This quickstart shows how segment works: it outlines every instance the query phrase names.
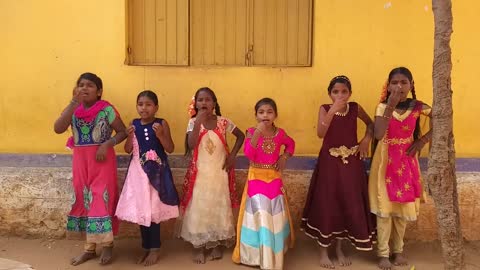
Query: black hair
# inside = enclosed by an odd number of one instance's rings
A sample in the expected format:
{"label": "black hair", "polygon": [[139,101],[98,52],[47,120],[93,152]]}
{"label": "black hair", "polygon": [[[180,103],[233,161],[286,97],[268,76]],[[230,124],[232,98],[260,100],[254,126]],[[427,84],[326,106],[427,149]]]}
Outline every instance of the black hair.
{"label": "black hair", "polygon": [[[196,106],[196,101],[198,97],[198,95],[202,92],[206,92],[211,96],[214,103],[215,103],[214,112],[215,110],[215,115],[220,116],[221,116],[221,113],[219,104],[216,96],[213,90],[208,87],[201,87],[195,92],[194,99],[194,106],[195,114],[190,117],[193,118],[197,115],[198,111],[198,109]],[[187,132],[185,139],[185,155],[188,155],[191,151],[191,150],[188,144],[188,134]]]}
{"label": "black hair", "polygon": [[137,97],[137,102],[142,97],[146,97],[153,101],[155,105],[159,106],[158,105],[158,98],[156,94],[153,91],[149,90],[145,90],[141,92],[140,92]]}
{"label": "black hair", "polygon": [[[405,76],[410,82],[412,87],[411,90],[412,96],[416,101],[416,96],[414,83],[413,76],[411,72],[408,68],[404,67],[398,67],[391,70],[388,76],[387,85],[387,89],[394,75],[399,74],[401,74]],[[405,107],[405,103],[400,103],[398,107],[403,109],[407,109],[410,103],[411,99],[407,100],[406,105],[407,107]],[[383,103],[386,103],[390,94],[391,93],[387,90],[386,96],[384,100],[383,99]]]}
{"label": "black hair", "polygon": [[[95,84],[98,90],[104,89],[103,88],[103,83],[100,77],[93,73],[87,72],[82,74],[81,74],[77,80],[76,85],[77,86],[78,86],[81,80],[84,79],[91,81]],[[96,99],[100,100],[101,98],[101,96],[100,96]]]}
{"label": "black hair", "polygon": [[261,99],[255,104],[254,110],[255,108],[255,114],[257,113],[259,108],[263,105],[270,105],[273,109],[276,115],[278,116],[277,106],[275,101],[273,99],[266,97]]}
{"label": "black hair", "polygon": [[197,90],[194,96],[194,100],[195,102],[194,107],[195,113],[192,117],[192,118],[195,117],[198,112],[198,109],[195,104],[196,104],[196,101],[200,92],[206,92],[211,96],[214,103],[215,103],[215,108],[214,106],[215,113],[217,116],[221,116],[221,114],[220,107],[215,94],[214,91],[207,87],[202,87]]}
{"label": "black hair", "polygon": [[333,88],[336,83],[341,83],[346,85],[349,90],[350,94],[352,91],[351,83],[348,77],[344,75],[340,75],[335,77],[330,81],[328,88],[328,94],[331,94],[331,92]]}

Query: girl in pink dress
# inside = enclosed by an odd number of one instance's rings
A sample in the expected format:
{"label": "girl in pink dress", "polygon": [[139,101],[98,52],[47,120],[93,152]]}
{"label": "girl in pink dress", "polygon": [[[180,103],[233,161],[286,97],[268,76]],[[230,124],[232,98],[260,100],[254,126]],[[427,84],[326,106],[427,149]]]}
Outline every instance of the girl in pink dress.
{"label": "girl in pink dress", "polygon": [[[96,75],[92,73],[84,73],[78,78],[73,98],[54,124],[54,131],[59,134],[65,132],[71,124],[73,135],[67,144],[73,151],[72,169],[73,176],[74,201],[67,219],[67,238],[76,239],[86,237],[84,252],[70,261],[72,265],[80,264],[95,257],[97,245],[102,246],[102,253],[100,259],[101,264],[111,263],[114,235],[118,230],[118,221],[114,216],[118,198],[116,156],[113,147],[126,138],[125,126],[118,113],[110,103],[101,99],[103,88],[102,80]],[[113,129],[117,133],[112,136]]]}
{"label": "girl in pink dress", "polygon": [[138,264],[142,263],[146,266],[155,264],[159,258],[160,238],[160,222],[178,217],[178,209],[179,199],[174,185],[171,171],[169,166],[166,152],[173,152],[174,146],[167,121],[163,119],[154,117],[159,108],[157,94],[149,90],[140,93],[137,98],[137,111],[141,118],[133,120],[130,126],[127,130],[128,136],[125,146],[125,151],[132,154],[124,186],[117,207],[116,215],[119,219],[139,224],[142,238],[142,246],[145,252],[139,259]]}
{"label": "girl in pink dress", "polygon": [[[275,126],[274,121],[277,116],[277,105],[271,98],[262,98],[255,106],[255,111],[257,126],[248,129],[244,148],[244,152],[250,161],[250,165],[247,182],[243,193],[237,225],[237,234],[236,245],[232,257],[233,262],[254,266],[258,266],[262,269],[282,269],[284,265],[284,255],[289,248],[293,247],[294,241],[294,233],[286,194],[282,179],[282,172],[285,167],[286,160],[294,154],[295,143],[292,138],[288,136],[284,130]],[[284,146],[283,154],[279,153]]]}
{"label": "girl in pink dress", "polygon": [[[420,132],[419,119],[421,115],[430,116],[431,107],[416,99],[415,90],[412,73],[406,67],[400,67],[392,70],[388,77],[385,94],[376,109],[374,133],[378,143],[373,158],[369,178],[369,197],[371,212],[376,215],[377,225],[377,232],[379,264],[380,269],[388,270],[392,269],[392,265],[406,265],[407,262],[403,255],[403,239],[408,221],[413,221],[417,219],[420,201],[423,195],[422,181],[417,157],[419,152],[431,138],[431,130],[422,136]],[[410,91],[413,98],[406,98]],[[392,261],[388,258],[392,255]]]}

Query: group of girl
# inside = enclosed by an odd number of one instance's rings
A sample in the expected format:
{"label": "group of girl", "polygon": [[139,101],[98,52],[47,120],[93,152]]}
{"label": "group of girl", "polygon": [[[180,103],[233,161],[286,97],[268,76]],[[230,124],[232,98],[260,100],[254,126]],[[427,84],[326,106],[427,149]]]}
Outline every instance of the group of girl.
{"label": "group of girl", "polygon": [[[186,153],[190,158],[183,188],[183,198],[178,197],[166,154],[175,151],[167,120],[155,117],[159,107],[156,93],[147,90],[138,94],[136,107],[139,117],[126,128],[117,110],[109,103],[101,99],[103,88],[101,79],[93,73],[83,73],[77,81],[72,100],[54,124],[55,133],[64,133],[70,126],[74,134],[67,144],[73,148],[73,176],[74,198],[67,222],[67,237],[86,236],[84,252],[71,260],[72,265],[77,265],[95,257],[97,245],[102,247],[100,264],[111,263],[114,234],[118,232],[119,219],[139,224],[144,252],[137,262],[148,266],[158,262],[160,245],[160,222],[178,217],[178,236],[193,245],[193,262],[199,263],[222,258],[224,248],[234,246],[232,260],[236,263],[259,267],[263,269],[282,269],[284,265],[284,254],[294,243],[294,228],[281,175],[287,160],[294,154],[295,142],[284,130],[276,126],[274,122],[278,115],[276,102],[269,98],[260,99],[254,107],[257,124],[243,132],[230,120],[222,116],[215,92],[208,88],[201,88],[195,93],[185,139]],[[357,250],[373,250],[373,243],[378,242],[379,268],[391,269],[393,265],[405,265],[406,261],[402,254],[406,221],[416,219],[422,192],[417,154],[430,139],[430,131],[422,136],[419,129],[419,115],[430,115],[430,106],[416,100],[412,75],[408,69],[401,67],[390,71],[381,101],[376,110],[374,123],[359,104],[348,101],[352,93],[351,81],[345,76],[337,76],[331,80],[327,91],[333,103],[320,106],[317,133],[323,143],[311,181],[301,223],[301,229],[321,246],[320,265],[325,268],[336,267],[328,255],[328,247],[334,243],[338,265],[347,266],[352,264],[342,251],[342,240],[347,239]],[[236,198],[234,167],[235,158],[243,143],[245,156],[251,161],[241,201]],[[116,160],[113,146],[126,139],[124,150],[132,155],[120,197],[117,188]],[[372,138],[376,147],[368,178],[362,160],[367,158]],[[365,136],[357,141],[357,117],[367,126]],[[231,152],[226,141],[226,133],[234,134],[236,140]],[[240,210],[236,227],[232,209],[239,206]],[[406,98],[411,91],[413,98]]]}

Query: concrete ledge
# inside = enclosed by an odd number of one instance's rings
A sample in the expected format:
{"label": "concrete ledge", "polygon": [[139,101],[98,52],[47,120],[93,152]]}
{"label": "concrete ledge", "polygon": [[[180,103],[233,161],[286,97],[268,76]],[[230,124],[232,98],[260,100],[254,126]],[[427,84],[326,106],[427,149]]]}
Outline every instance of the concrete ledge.
{"label": "concrete ledge", "polygon": [[[0,167],[0,234],[35,238],[42,237],[49,237],[60,238],[64,236],[66,217],[72,200],[71,171],[70,167],[19,167]],[[480,172],[457,172],[462,227],[464,236],[468,240],[480,240],[480,233],[478,229],[480,224]],[[284,179],[293,219],[297,228],[299,224],[312,172],[311,170],[287,170],[284,174]],[[421,214],[417,222],[410,223],[406,238],[420,240],[432,240],[437,239],[437,228],[434,205],[431,197],[421,208]],[[119,237],[127,237],[138,236],[138,226],[122,222]],[[185,172],[185,168],[174,168],[173,172],[176,186],[180,193]],[[245,183],[247,170],[240,169],[236,171],[238,195],[240,195]],[[164,238],[172,238],[176,221],[170,221],[162,225],[162,233]],[[119,168],[119,186],[122,186],[126,169]]]}
{"label": "concrete ledge", "polygon": [[[20,154],[0,153],[0,168],[3,167],[70,167],[71,165],[72,156],[65,154]],[[315,156],[295,156],[288,160],[287,169],[294,170],[313,170],[315,166],[317,157]],[[456,168],[457,172],[480,172],[480,158],[456,158]],[[172,168],[186,168],[188,164],[187,158],[182,155],[169,155],[169,161]],[[117,155],[118,168],[127,168],[130,157],[129,155]],[[236,162],[236,169],[248,169],[248,161],[246,157],[242,156],[238,156]],[[427,169],[427,158],[420,158],[420,165],[423,171]],[[369,168],[370,160],[365,161],[366,168]]]}

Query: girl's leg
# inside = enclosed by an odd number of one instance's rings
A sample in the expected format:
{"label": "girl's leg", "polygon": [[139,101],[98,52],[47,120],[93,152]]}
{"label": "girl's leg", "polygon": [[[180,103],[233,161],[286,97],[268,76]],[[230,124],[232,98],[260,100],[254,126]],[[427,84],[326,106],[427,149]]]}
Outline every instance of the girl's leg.
{"label": "girl's leg", "polygon": [[137,264],[141,264],[146,260],[144,259],[148,256],[150,248],[149,246],[148,227],[147,227],[140,225],[140,230],[142,242],[142,247],[144,251],[142,255],[138,258],[137,263]]}
{"label": "girl's leg", "polygon": [[96,244],[94,243],[90,243],[86,242],[84,246],[84,252],[80,255],[71,259],[71,265],[75,266],[83,263],[95,257],[96,257]]}
{"label": "girl's leg", "polygon": [[330,269],[334,269],[335,267],[331,260],[329,259],[328,254],[328,248],[322,247],[320,247],[320,266],[324,268]]}
{"label": "girl's leg", "polygon": [[342,248],[342,241],[341,239],[337,239],[336,248],[336,253],[339,265],[342,266],[349,266],[352,264],[351,260],[344,255]]}
{"label": "girl's leg", "polygon": [[218,246],[214,248],[210,251],[210,253],[208,257],[209,260],[214,260],[221,259],[223,256],[223,251],[221,246]]}
{"label": "girl's leg", "polygon": [[399,266],[407,265],[408,263],[407,259],[403,256],[404,236],[406,230],[407,222],[405,219],[394,217],[393,220],[392,242],[393,246],[393,264]]}
{"label": "girl's leg", "polygon": [[199,248],[194,248],[193,251],[193,262],[197,264],[204,264],[205,262],[205,251],[203,247]]}
{"label": "girl's leg", "polygon": [[159,258],[159,252],[161,244],[160,239],[160,224],[152,223],[148,229],[149,247],[149,252],[147,257],[145,258],[144,263],[145,266],[150,266],[156,264]]}
{"label": "girl's leg", "polygon": [[113,240],[112,242],[104,243],[102,243],[102,252],[100,258],[100,264],[104,265],[108,264],[112,261],[113,251]]}
{"label": "girl's leg", "polygon": [[390,252],[389,247],[389,241],[391,233],[392,227],[392,217],[384,218],[377,216],[377,233],[378,249],[377,254],[379,258],[379,262],[378,267],[383,270],[392,270],[392,265],[389,259]]}

